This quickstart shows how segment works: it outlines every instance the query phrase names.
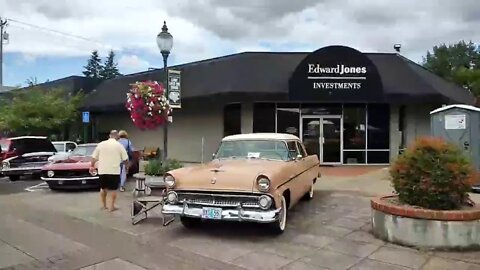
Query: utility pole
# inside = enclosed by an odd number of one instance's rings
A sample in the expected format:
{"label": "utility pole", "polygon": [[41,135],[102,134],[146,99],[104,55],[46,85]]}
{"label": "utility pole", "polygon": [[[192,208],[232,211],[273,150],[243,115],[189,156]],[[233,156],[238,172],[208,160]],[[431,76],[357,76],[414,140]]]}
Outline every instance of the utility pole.
{"label": "utility pole", "polygon": [[3,51],[4,33],[4,28],[5,28],[7,24],[7,20],[2,20],[1,16],[0,19],[0,87],[3,86]]}

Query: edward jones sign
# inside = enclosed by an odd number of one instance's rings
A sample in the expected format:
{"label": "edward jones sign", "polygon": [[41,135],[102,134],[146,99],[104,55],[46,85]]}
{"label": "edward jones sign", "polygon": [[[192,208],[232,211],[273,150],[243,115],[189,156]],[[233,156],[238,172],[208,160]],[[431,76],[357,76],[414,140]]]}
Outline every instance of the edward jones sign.
{"label": "edward jones sign", "polygon": [[342,89],[346,90],[353,89],[360,89],[362,86],[362,81],[366,79],[367,67],[353,66],[337,65],[333,67],[325,67],[318,64],[308,64],[308,79],[312,81],[312,85],[313,89]]}
{"label": "edward jones sign", "polygon": [[289,80],[288,100],[296,102],[323,103],[356,103],[379,102],[385,102],[385,97],[383,90],[382,82],[376,66],[368,56],[350,47],[334,45],[319,49],[307,55],[298,63]]}

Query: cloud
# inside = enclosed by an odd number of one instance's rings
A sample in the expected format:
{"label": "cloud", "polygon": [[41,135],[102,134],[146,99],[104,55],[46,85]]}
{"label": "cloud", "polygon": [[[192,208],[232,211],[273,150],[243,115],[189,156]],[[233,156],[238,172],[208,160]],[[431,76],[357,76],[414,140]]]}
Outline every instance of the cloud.
{"label": "cloud", "polygon": [[300,51],[313,51],[324,46],[336,44],[351,46],[362,51],[377,52],[393,52],[393,44],[402,43],[402,54],[417,61],[433,46],[443,42],[452,43],[462,39],[475,41],[480,39],[480,0],[444,1],[440,4],[437,0],[345,0],[341,1],[335,0],[246,0],[242,1],[210,0],[178,0],[174,1],[160,0],[143,0],[139,1],[123,0],[21,0],[0,0],[0,16],[6,17],[87,38],[87,40],[65,36],[42,30],[12,21],[7,29],[10,34],[10,44],[5,47],[6,52],[14,52],[36,56],[51,56],[60,57],[81,56],[87,57],[94,48],[104,55],[111,49],[124,56],[142,55],[137,60],[144,66],[149,62],[161,67],[161,57],[156,46],[155,39],[165,19],[174,38],[174,45],[168,64],[184,63],[246,50]]}
{"label": "cloud", "polygon": [[140,58],[136,55],[123,55],[119,58],[118,62],[118,66],[121,72],[125,73],[129,73],[147,70],[150,66],[149,62],[145,60]]}

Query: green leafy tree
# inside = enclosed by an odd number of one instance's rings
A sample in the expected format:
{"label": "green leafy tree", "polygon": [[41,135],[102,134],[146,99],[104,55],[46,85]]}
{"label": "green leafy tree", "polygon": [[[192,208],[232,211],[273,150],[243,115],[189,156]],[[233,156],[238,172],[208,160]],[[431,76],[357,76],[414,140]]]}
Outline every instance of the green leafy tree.
{"label": "green leafy tree", "polygon": [[480,96],[480,49],[472,42],[461,41],[457,43],[448,45],[444,44],[433,47],[432,52],[428,51],[426,55],[423,59],[423,66],[440,76],[461,86],[469,90],[477,96]]}
{"label": "green leafy tree", "polygon": [[115,61],[115,53],[111,50],[100,72],[100,77],[103,79],[111,79],[117,77],[121,75],[118,69],[118,65]]}
{"label": "green leafy tree", "polygon": [[0,130],[25,135],[47,135],[63,131],[65,126],[73,122],[80,117],[79,113],[77,109],[81,104],[85,96],[81,91],[74,95],[70,95],[61,88],[45,89],[35,87],[26,91],[18,90],[13,93],[11,100],[0,107]]}
{"label": "green leafy tree", "polygon": [[86,66],[84,66],[85,71],[84,69],[83,73],[86,77],[98,79],[102,76],[99,75],[102,70],[102,65],[101,60],[98,54],[98,51],[94,50],[96,51],[93,51],[88,61]]}

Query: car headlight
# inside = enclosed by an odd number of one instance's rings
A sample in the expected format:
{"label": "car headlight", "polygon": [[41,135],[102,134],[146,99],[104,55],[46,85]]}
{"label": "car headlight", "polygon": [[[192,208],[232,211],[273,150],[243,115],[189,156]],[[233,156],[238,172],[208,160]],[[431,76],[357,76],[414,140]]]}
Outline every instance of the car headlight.
{"label": "car headlight", "polygon": [[172,191],[171,191],[169,192],[168,192],[167,196],[167,200],[168,202],[173,204],[174,203],[178,202],[178,196],[176,192]]}
{"label": "car headlight", "polygon": [[98,173],[97,169],[94,170],[89,173],[93,176],[97,176],[98,174]]}
{"label": "car headlight", "polygon": [[167,187],[172,188],[175,184],[175,178],[173,176],[169,175],[167,175],[164,180],[167,186]]}
{"label": "car headlight", "polygon": [[263,192],[267,192],[270,188],[270,180],[268,178],[264,177],[260,177],[257,181],[257,185],[259,190]]}
{"label": "car headlight", "polygon": [[261,208],[263,209],[267,209],[271,207],[273,201],[271,197],[266,195],[263,195],[259,197],[259,201],[258,202]]}
{"label": "car headlight", "polygon": [[4,169],[4,170],[9,168],[10,167],[9,162],[3,162],[2,165],[2,169]]}
{"label": "car headlight", "polygon": [[51,178],[52,177],[55,175],[54,171],[50,170],[47,172],[47,176]]}

